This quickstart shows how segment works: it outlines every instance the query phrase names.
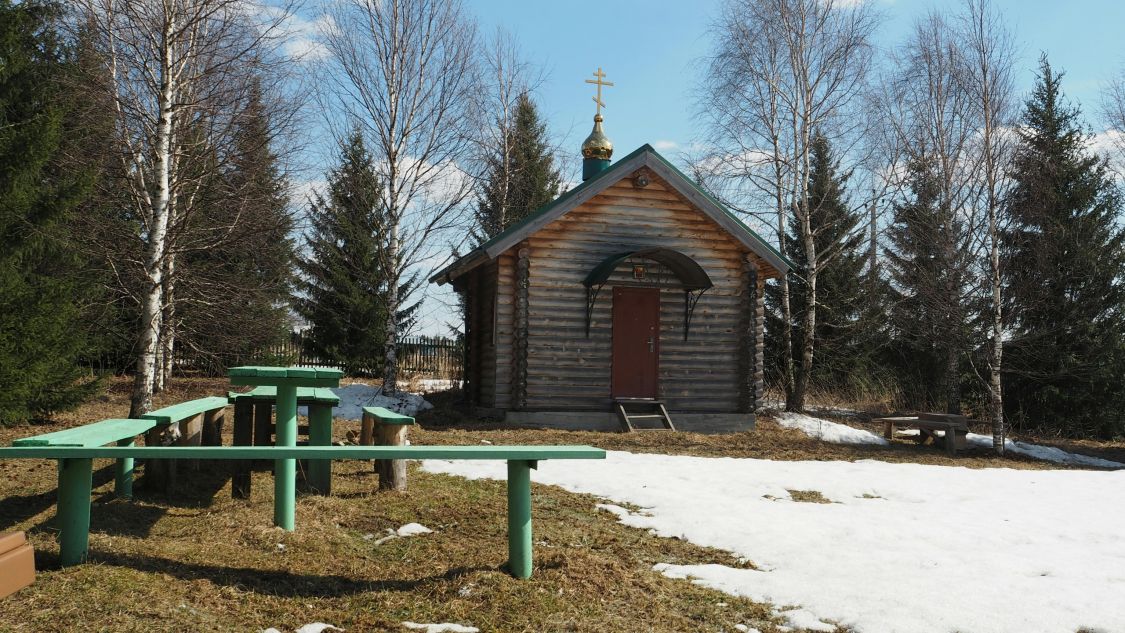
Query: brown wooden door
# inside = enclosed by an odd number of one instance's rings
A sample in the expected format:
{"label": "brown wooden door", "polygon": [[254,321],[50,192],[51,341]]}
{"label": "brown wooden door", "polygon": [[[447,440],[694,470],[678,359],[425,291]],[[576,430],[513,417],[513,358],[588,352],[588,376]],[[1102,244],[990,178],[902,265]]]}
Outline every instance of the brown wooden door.
{"label": "brown wooden door", "polygon": [[618,398],[657,398],[658,377],[660,292],[658,288],[614,287],[612,317],[612,378],[611,395]]}

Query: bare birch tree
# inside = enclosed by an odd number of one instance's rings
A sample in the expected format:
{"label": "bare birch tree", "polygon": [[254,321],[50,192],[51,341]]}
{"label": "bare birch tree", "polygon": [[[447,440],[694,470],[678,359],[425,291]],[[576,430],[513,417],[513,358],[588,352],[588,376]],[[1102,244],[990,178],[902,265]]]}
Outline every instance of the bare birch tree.
{"label": "bare birch tree", "polygon": [[221,169],[222,147],[231,141],[233,121],[249,95],[251,70],[290,13],[285,6],[263,14],[260,5],[246,0],[77,0],[78,20],[108,68],[108,79],[100,85],[114,109],[116,136],[122,146],[120,159],[132,212],[139,221],[144,252],[134,262],[142,269],[143,286],[137,298],[140,308],[136,372],[130,415],[134,417],[151,409],[151,398],[174,343],[176,254],[188,248],[207,249],[240,222],[236,211],[226,224],[189,238],[183,229],[189,224],[207,177]]}
{"label": "bare birch tree", "polygon": [[994,450],[1003,455],[1005,432],[1001,379],[1004,329],[1000,261],[1001,204],[1005,187],[1005,172],[1011,156],[1011,136],[1008,132],[1013,119],[1013,89],[1012,73],[1015,54],[1013,38],[989,0],[966,0],[960,20],[960,35],[964,52],[964,84],[976,113],[975,117],[979,128],[976,141],[978,147],[981,179],[980,196],[987,218],[985,241],[988,259],[988,284],[990,299],[988,373],[987,387],[989,394]]}
{"label": "bare birch tree", "polygon": [[727,3],[715,31],[720,45],[708,68],[706,114],[720,159],[714,162],[728,173],[745,178],[758,192],[769,196],[774,212],[779,243],[785,245],[787,216],[794,215],[802,244],[806,308],[803,318],[800,367],[793,367],[793,328],[788,279],[781,280],[784,348],[783,381],[786,387],[786,409],[803,410],[814,359],[816,319],[816,278],[836,253],[818,253],[815,239],[820,227],[815,226],[809,194],[810,161],[814,136],[819,133],[845,149],[848,156],[866,117],[858,116],[872,55],[870,37],[879,19],[866,3],[853,4],[828,0],[733,0]]}
{"label": "bare birch tree", "polygon": [[463,13],[460,3],[437,0],[339,0],[328,8],[334,27],[324,34],[324,43],[331,56],[324,76],[326,87],[346,124],[357,126],[366,134],[383,190],[382,204],[386,223],[382,259],[385,271],[387,316],[383,390],[390,393],[397,391],[398,313],[405,300],[399,292],[409,270],[433,255],[442,231],[458,226],[465,202],[471,196],[473,182],[463,169],[463,162],[470,159],[473,145],[476,34],[475,26]]}

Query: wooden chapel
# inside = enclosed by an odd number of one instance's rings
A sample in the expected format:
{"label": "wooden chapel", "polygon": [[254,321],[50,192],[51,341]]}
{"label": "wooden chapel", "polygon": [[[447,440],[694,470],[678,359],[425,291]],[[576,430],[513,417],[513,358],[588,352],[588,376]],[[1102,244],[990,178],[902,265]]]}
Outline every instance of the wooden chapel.
{"label": "wooden chapel", "polygon": [[577,429],[664,428],[709,432],[751,429],[763,396],[764,283],[789,271],[789,261],[647,144],[611,164],[613,146],[602,130],[600,91],[604,74],[597,72],[598,103],[593,130],[582,146],[583,182],[438,272],[430,281],[451,284],[466,302],[466,394],[478,414],[524,425]]}

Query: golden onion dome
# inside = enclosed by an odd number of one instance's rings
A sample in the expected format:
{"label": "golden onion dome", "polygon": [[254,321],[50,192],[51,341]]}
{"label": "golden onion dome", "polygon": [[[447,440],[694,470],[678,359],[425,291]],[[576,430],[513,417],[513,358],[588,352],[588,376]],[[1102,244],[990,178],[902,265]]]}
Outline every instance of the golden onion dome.
{"label": "golden onion dome", "polygon": [[581,147],[582,155],[584,159],[610,160],[613,152],[613,144],[605,134],[602,128],[603,117],[598,113],[594,118],[594,126],[592,131],[583,143]]}

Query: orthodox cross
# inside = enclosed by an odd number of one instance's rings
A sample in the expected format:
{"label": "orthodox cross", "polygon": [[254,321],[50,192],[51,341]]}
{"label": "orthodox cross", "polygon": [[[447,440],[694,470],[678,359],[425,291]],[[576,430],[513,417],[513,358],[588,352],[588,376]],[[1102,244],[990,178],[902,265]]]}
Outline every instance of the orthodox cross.
{"label": "orthodox cross", "polygon": [[595,84],[597,85],[597,95],[593,99],[597,105],[596,108],[596,114],[600,116],[600,109],[606,106],[602,100],[601,90],[603,86],[614,86],[613,82],[607,82],[603,81],[606,75],[599,66],[598,71],[592,74],[598,79],[594,80],[585,80],[586,83]]}

